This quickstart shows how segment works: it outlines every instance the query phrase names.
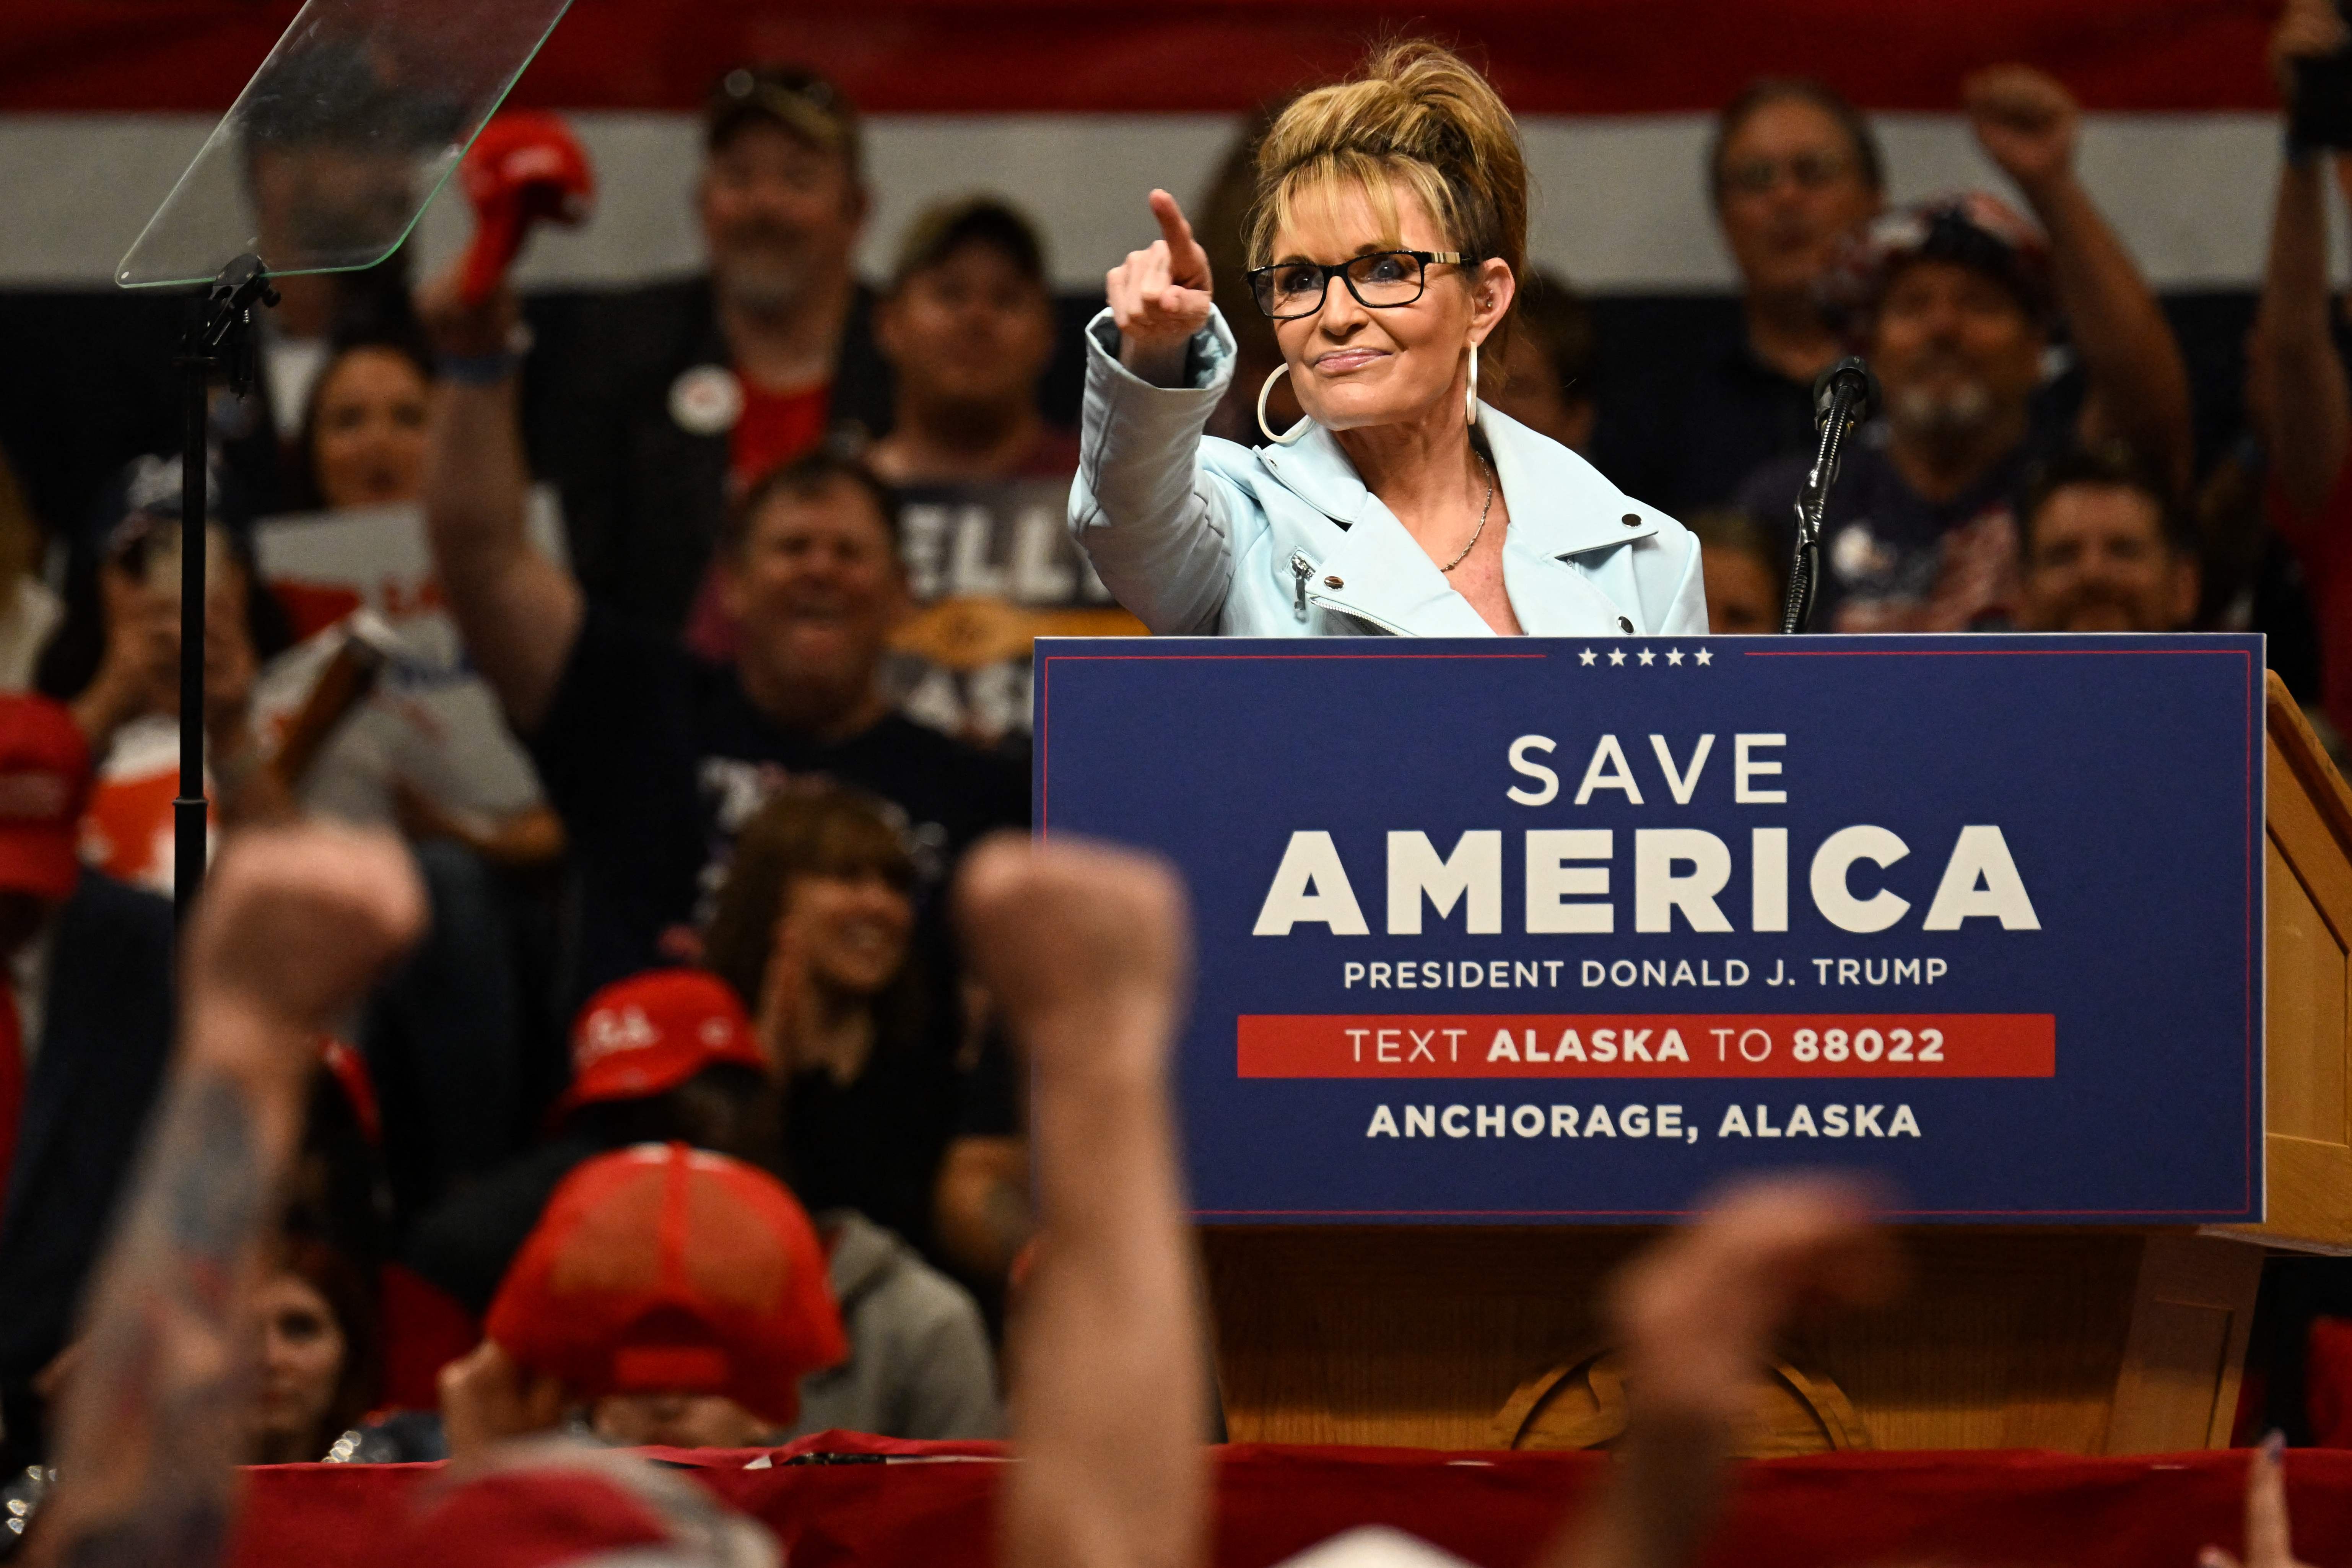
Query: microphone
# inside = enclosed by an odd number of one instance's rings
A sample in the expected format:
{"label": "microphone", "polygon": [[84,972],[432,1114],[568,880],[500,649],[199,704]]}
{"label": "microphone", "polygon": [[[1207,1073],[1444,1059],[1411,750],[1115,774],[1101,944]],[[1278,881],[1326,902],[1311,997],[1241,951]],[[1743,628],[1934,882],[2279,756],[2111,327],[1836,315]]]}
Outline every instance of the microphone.
{"label": "microphone", "polygon": [[1797,529],[1788,595],[1784,605],[1783,632],[1794,634],[1808,629],[1818,587],[1821,566],[1821,529],[1829,494],[1838,474],[1844,440],[1851,430],[1873,416],[1882,402],[1881,389],[1864,358],[1851,355],[1832,365],[1817,379],[1813,391],[1818,448],[1795,504]]}
{"label": "microphone", "polygon": [[1864,359],[1850,355],[1828,368],[1815,382],[1812,394],[1817,433],[1823,429],[1842,408],[1846,426],[1866,422],[1875,415],[1883,401],[1881,388]]}

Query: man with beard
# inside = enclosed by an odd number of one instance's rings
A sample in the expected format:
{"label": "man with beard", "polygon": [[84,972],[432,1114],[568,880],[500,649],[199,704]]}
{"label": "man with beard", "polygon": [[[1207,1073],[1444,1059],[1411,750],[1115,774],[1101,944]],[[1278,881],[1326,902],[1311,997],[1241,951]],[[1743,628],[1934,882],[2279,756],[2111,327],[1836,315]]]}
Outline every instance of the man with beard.
{"label": "man with beard", "polygon": [[[536,467],[561,488],[574,568],[589,598],[664,633],[676,634],[694,616],[707,652],[730,647],[718,584],[708,570],[730,502],[766,472],[810,447],[838,423],[886,429],[891,411],[888,372],[872,345],[870,297],[854,277],[853,256],[868,208],[856,110],[832,83],[806,70],[768,67],[731,70],[712,91],[705,116],[705,159],[694,202],[709,261],[707,273],[596,300],[569,320],[549,313],[535,321],[545,351],[532,355],[525,418]],[[500,343],[478,366],[481,378],[498,374]]]}
{"label": "man with beard", "polygon": [[[1850,241],[1828,281],[1831,295],[1885,387],[1885,416],[1850,451],[1822,525],[1825,566],[1813,626],[1836,631],[1947,631],[2005,624],[2018,605],[2017,513],[2034,466],[2074,443],[2126,442],[2168,488],[2186,483],[2190,451],[2188,377],[2159,306],[2073,170],[2080,111],[2056,80],[2023,67],[2004,67],[1970,79],[1967,101],[1980,147],[2019,184],[2042,229],[1981,193],[1937,200],[1876,219]],[[1811,454],[1767,464],[1741,487],[1740,509],[1793,530],[1793,507]],[[2053,319],[2063,311],[2083,376],[2042,382]]]}
{"label": "man with beard", "polygon": [[2073,632],[2167,632],[2187,627],[2199,602],[2200,574],[2193,534],[2162,486],[2118,446],[2067,454],[2039,474],[2020,516],[2021,586],[2017,620],[2021,630]]}

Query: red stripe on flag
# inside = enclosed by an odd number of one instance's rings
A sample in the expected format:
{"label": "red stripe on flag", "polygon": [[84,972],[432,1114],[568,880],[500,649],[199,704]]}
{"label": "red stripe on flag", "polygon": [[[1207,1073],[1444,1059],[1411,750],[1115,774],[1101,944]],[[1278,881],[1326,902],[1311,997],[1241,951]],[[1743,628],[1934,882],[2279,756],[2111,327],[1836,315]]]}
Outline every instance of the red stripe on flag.
{"label": "red stripe on flag", "polygon": [[1612,1015],[1241,1016],[1237,1027],[1237,1072],[1242,1079],[1501,1079],[1550,1080],[1593,1079],[1842,1079],[2051,1078],[2055,1074],[2055,1016],[2014,1014],[1906,1015],[1619,1014]]}
{"label": "red stripe on flag", "polygon": [[[541,108],[692,110],[721,72],[746,60],[796,60],[828,70],[867,112],[1231,112],[1349,70],[1372,37],[1402,28],[1469,48],[1518,113],[1614,114],[1714,110],[1754,76],[1816,75],[1871,110],[1956,110],[1962,78],[1988,65],[2018,59],[2053,71],[2095,110],[2276,110],[2263,52],[2276,8],[2237,0],[1797,0],[1760,6],[1750,0],[1443,0],[1410,5],[1366,0],[1185,0],[1142,9],[1062,0],[882,0],[853,7],[799,0],[582,0],[565,18],[518,89],[517,102]],[[0,110],[55,111],[225,110],[298,7],[289,0],[23,0],[0,7]]]}

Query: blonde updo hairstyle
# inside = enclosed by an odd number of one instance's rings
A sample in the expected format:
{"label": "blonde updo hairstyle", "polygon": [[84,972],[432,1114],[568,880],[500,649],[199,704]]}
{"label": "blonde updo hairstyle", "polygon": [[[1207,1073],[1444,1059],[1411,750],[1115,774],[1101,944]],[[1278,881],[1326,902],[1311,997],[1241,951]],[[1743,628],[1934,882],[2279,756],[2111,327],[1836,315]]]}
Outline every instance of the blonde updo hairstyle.
{"label": "blonde updo hairstyle", "polygon": [[[1264,138],[1257,153],[1255,198],[1245,226],[1246,250],[1253,267],[1270,264],[1275,237],[1303,201],[1334,199],[1360,188],[1387,226],[1387,239],[1402,247],[1393,188],[1400,184],[1415,194],[1446,237],[1445,247],[1470,257],[1465,272],[1489,258],[1505,261],[1516,280],[1524,279],[1528,197],[1525,160],[1515,121],[1486,79],[1454,52],[1427,40],[1404,40],[1380,47],[1355,78],[1306,93],[1282,111]],[[1508,314],[1489,337],[1487,363],[1499,374]]]}

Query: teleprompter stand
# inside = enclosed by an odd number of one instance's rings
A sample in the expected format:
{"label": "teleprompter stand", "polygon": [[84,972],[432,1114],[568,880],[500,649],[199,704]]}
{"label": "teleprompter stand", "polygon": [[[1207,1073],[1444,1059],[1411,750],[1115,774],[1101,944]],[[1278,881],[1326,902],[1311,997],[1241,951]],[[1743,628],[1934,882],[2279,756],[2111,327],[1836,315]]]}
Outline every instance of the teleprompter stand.
{"label": "teleprompter stand", "polygon": [[220,380],[235,396],[251,392],[257,374],[257,310],[278,302],[260,258],[247,252],[228,264],[195,305],[174,362],[182,379],[184,426],[182,494],[179,789],[173,803],[175,914],[184,919],[201,885],[207,860],[207,804],[205,788],[209,395],[212,384]]}

